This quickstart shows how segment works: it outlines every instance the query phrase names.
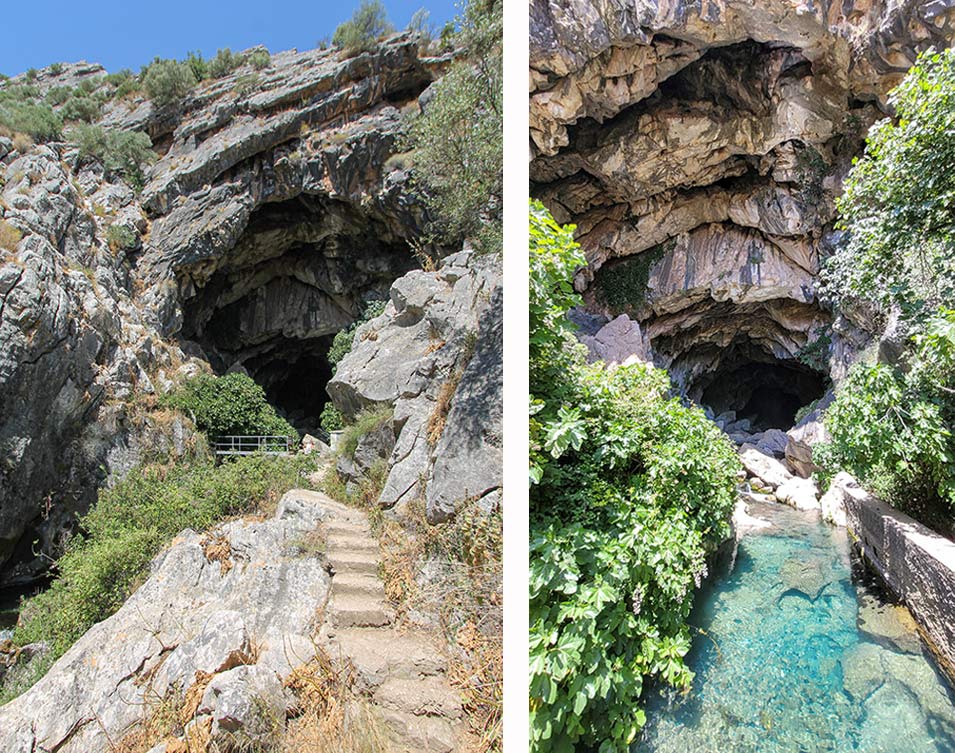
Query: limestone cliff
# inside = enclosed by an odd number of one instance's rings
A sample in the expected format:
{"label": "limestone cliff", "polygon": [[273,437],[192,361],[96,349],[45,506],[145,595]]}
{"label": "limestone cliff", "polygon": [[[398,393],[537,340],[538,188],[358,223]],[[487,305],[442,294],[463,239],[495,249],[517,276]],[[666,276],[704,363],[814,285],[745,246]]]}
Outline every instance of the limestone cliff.
{"label": "limestone cliff", "polygon": [[[452,56],[427,57],[409,35],[396,35],[369,52],[347,56],[334,49],[274,54],[268,66],[257,72],[247,63],[224,77],[203,82],[178,104],[159,107],[139,93],[108,103],[99,124],[107,129],[147,132],[158,155],[139,194],[65,141],[17,149],[10,139],[0,139],[0,218],[23,236],[0,257],[0,566],[7,562],[0,583],[31,579],[44,564],[31,549],[39,537],[41,555],[56,552],[58,539],[88,506],[109,473],[127,469],[156,442],[171,452],[187,452],[188,425],[157,434],[134,413],[142,397],[165,391],[180,377],[204,369],[243,369],[262,385],[276,406],[305,431],[316,425],[332,370],[325,357],[334,334],[356,320],[368,300],[387,298],[395,281],[418,266],[414,249],[438,258],[460,249],[423,246],[419,238],[429,218],[405,161],[394,159],[404,111],[426,107],[431,86],[445,71]],[[40,70],[33,83],[41,92],[85,82],[92,91],[103,85],[103,68],[83,62]],[[126,228],[134,244],[109,243],[110,228]]]}
{"label": "limestone cliff", "polygon": [[[678,387],[719,413],[747,409],[766,385],[787,386],[794,409],[820,396],[826,378],[839,378],[866,334],[842,319],[834,324],[815,292],[819,266],[834,241],[834,201],[852,157],[860,153],[867,126],[888,114],[885,95],[925,48],[951,44],[955,2],[803,2],[799,0],[707,0],[703,2],[622,0],[532,0],[530,57],[531,193],[545,203],[559,222],[573,222],[589,263],[576,279],[592,318],[587,333],[618,358],[641,351],[669,369]],[[798,357],[815,342],[822,360],[810,369]],[[619,323],[601,335],[600,326],[622,313],[637,324]]]}

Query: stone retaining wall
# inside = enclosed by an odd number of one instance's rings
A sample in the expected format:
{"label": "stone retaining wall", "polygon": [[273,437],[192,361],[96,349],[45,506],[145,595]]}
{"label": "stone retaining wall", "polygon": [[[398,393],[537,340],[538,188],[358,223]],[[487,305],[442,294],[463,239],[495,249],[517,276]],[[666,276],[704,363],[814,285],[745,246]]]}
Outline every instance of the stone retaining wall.
{"label": "stone retaining wall", "polygon": [[839,497],[845,510],[846,524],[866,559],[877,569],[889,586],[908,606],[949,677],[955,679],[955,544],[861,489],[851,476],[841,473],[834,480],[827,497],[831,495]]}

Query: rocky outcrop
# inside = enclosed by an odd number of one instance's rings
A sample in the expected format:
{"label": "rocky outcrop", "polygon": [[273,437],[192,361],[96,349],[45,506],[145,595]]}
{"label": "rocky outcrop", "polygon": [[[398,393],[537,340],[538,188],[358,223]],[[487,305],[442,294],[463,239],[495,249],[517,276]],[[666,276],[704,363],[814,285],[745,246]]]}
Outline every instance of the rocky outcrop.
{"label": "rocky outcrop", "polygon": [[[244,370],[264,386],[270,399],[304,431],[314,431],[326,397],[323,387],[332,374],[326,355],[334,334],[356,320],[369,300],[385,298],[396,279],[418,266],[413,253],[428,215],[404,162],[392,160],[402,128],[402,109],[418,107],[451,58],[422,58],[416,39],[398,34],[371,51],[348,57],[335,50],[279,53],[258,73],[247,63],[225,77],[200,83],[180,104],[159,108],[139,94],[108,102],[100,126],[149,133],[158,155],[140,195],[63,142],[17,151],[9,138],[0,147],[0,218],[23,237],[0,251],[0,566],[14,561],[18,570],[0,576],[0,583],[32,578],[43,563],[30,552],[36,539],[43,555],[56,555],[59,542],[111,471],[126,470],[145,454],[152,439],[164,443],[134,413],[132,405],[201,369]],[[82,62],[39,71],[35,83],[41,94],[56,86],[102,87],[103,68]],[[133,243],[108,243],[110,228],[124,228]],[[422,248],[439,257],[449,249]]]}
{"label": "rocky outcrop", "polygon": [[[860,152],[866,127],[887,113],[886,94],[925,48],[949,45],[955,33],[955,3],[944,1],[806,3],[795,0],[714,0],[707,2],[620,0],[531,1],[530,101],[532,193],[545,203],[560,223],[573,222],[589,264],[576,276],[589,312],[615,317],[625,313],[639,325],[656,363],[669,369],[679,390],[708,406],[707,385],[716,382],[734,383],[738,371],[755,364],[787,381],[812,370],[797,357],[829,329],[831,317],[816,297],[818,265],[838,236],[832,230],[834,202],[852,157]],[[867,336],[845,320],[833,329],[813,369],[838,379]],[[804,406],[823,393],[816,388],[792,396]],[[794,421],[791,413],[772,427],[787,430]],[[746,399],[713,410],[744,410]]]}
{"label": "rocky outcrop", "polygon": [[395,281],[384,313],[356,330],[352,351],[341,361],[327,389],[337,407],[348,417],[370,408],[385,407],[393,409],[392,427],[395,439],[380,503],[387,508],[424,494],[428,519],[432,522],[445,521],[465,499],[479,499],[489,507],[499,504],[502,485],[502,438],[503,337],[502,283],[500,258],[464,252],[447,257],[435,272],[415,271]]}
{"label": "rocky outcrop", "polygon": [[281,679],[314,656],[315,617],[328,597],[330,578],[325,560],[314,555],[304,544],[330,513],[321,505],[290,493],[284,497],[273,517],[265,521],[235,520],[202,534],[186,530],[152,563],[150,577],[113,616],[91,628],[29,691],[0,708],[0,748],[11,753],[45,750],[86,752],[107,750],[143,719],[149,705],[155,706],[170,694],[180,699],[199,696],[197,725],[210,720],[213,731],[232,732],[256,724],[249,699],[261,697],[285,710]]}

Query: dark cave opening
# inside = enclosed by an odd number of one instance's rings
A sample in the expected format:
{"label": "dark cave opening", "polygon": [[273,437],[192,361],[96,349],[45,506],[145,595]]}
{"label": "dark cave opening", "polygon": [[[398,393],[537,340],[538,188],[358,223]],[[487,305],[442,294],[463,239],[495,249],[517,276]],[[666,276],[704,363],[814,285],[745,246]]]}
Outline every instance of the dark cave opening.
{"label": "dark cave opening", "polygon": [[213,264],[200,264],[181,273],[183,324],[180,336],[199,345],[217,374],[242,368],[264,389],[270,402],[301,433],[318,434],[321,412],[328,400],[326,386],[333,373],[327,356],[335,334],[355,323],[370,300],[386,300],[393,281],[417,265],[405,239],[397,235],[385,219],[344,202],[301,195],[291,200],[264,205],[253,213],[246,228],[232,249]]}
{"label": "dark cave opening", "polygon": [[813,370],[796,361],[777,360],[770,362],[736,361],[718,365],[715,370],[703,375],[696,380],[693,391],[699,393],[698,402],[712,411],[715,417],[732,411],[736,421],[748,421],[750,434],[771,429],[787,430],[793,426],[798,410],[820,398],[825,392],[828,380],[824,374]]}

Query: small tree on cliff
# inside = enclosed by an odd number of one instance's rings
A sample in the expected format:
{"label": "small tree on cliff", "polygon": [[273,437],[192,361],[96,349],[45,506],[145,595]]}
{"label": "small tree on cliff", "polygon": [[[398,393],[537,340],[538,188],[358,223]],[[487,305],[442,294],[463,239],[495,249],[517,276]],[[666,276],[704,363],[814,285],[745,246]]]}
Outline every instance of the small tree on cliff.
{"label": "small tree on cliff", "polygon": [[499,252],[502,244],[503,150],[502,43],[503,6],[501,0],[470,0],[459,22],[460,30],[454,37],[454,46],[465,51],[464,56],[455,61],[436,86],[434,95],[423,110],[410,120],[405,147],[413,153],[414,175],[426,194],[435,218],[434,235],[441,243],[454,244],[465,238],[475,239],[482,250]]}
{"label": "small tree on cliff", "polygon": [[362,0],[361,4],[350,20],[343,23],[337,27],[332,40],[333,44],[343,49],[345,53],[350,55],[373,49],[377,42],[384,36],[393,32],[394,28],[388,19],[386,10],[380,0]]}

